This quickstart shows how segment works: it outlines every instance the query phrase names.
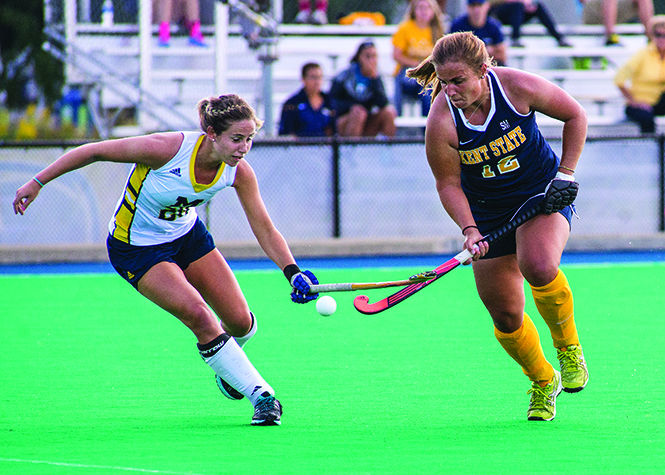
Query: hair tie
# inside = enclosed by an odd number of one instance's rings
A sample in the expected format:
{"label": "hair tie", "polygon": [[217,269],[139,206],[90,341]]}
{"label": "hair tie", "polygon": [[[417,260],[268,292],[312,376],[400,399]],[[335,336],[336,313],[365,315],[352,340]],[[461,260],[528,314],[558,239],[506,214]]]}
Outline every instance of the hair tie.
{"label": "hair tie", "polygon": [[462,230],[462,234],[465,235],[465,231],[468,229],[473,228],[477,229],[479,228],[475,225],[471,225],[464,227]]}

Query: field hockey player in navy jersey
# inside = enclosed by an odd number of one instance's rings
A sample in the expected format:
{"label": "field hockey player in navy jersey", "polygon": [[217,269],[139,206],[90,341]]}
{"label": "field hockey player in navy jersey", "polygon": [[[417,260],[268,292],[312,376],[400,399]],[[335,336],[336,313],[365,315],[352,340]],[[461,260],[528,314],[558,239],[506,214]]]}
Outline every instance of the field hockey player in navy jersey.
{"label": "field hockey player in navy jersey", "polygon": [[[433,101],[426,127],[426,153],[441,201],[446,211],[459,226],[465,240],[464,247],[473,253],[473,269],[478,293],[493,320],[495,336],[503,348],[520,366],[531,382],[530,403],[527,413],[528,420],[552,420],[556,413],[556,399],[561,391],[576,392],[584,388],[588,380],[588,373],[574,318],[572,291],[564,274],[559,268],[561,256],[570,232],[570,222],[578,186],[573,176],[586,139],[587,121],[583,108],[565,91],[539,76],[515,69],[494,66],[483,42],[469,31],[446,35],[437,41],[431,56],[406,73],[432,92]],[[528,282],[538,311],[548,325],[559,362],[559,372],[545,358],[536,327],[525,312],[524,278]],[[538,129],[535,118],[536,111],[563,122],[561,158],[555,154]],[[482,240],[485,234],[507,222],[518,213],[536,205],[543,211],[491,246]],[[478,386],[481,391],[492,387],[491,379],[485,376]]]}

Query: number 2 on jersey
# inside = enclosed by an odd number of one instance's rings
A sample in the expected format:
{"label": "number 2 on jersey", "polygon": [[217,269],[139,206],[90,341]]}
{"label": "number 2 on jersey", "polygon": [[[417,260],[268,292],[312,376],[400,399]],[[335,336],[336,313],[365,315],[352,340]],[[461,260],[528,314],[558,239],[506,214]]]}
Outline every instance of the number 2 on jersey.
{"label": "number 2 on jersey", "polygon": [[[503,158],[497,162],[497,166],[499,174],[509,173],[519,168],[520,166],[518,159],[514,155],[510,155]],[[483,165],[483,170],[482,174],[483,178],[492,178],[496,176],[496,173],[494,172],[489,164]]]}

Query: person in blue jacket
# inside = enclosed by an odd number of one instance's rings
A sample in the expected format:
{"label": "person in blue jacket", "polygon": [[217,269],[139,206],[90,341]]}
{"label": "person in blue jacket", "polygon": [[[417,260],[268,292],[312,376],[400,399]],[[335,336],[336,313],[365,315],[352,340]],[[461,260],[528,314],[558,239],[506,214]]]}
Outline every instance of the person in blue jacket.
{"label": "person in blue jacket", "polygon": [[314,62],[308,62],[302,66],[301,75],[303,86],[298,92],[287,99],[283,105],[279,127],[279,135],[290,135],[302,137],[332,136],[335,130],[335,113],[329,95],[321,90],[324,76],[321,66]]}
{"label": "person in blue jacket", "polygon": [[389,102],[382,79],[379,73],[378,62],[378,54],[376,46],[371,40],[365,40],[360,44],[350,62],[350,66],[342,71],[334,78],[331,86],[330,93],[337,114],[336,125],[339,136],[376,136],[380,134],[387,137],[393,137],[396,132],[395,119],[397,115],[395,107]]}

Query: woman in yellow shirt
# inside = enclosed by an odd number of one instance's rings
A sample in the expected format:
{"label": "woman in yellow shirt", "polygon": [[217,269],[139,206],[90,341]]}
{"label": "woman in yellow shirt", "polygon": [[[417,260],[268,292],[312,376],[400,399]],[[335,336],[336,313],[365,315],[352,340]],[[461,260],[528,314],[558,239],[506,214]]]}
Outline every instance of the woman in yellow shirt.
{"label": "woman in yellow shirt", "polygon": [[642,133],[653,133],[655,129],[655,116],[665,115],[665,15],[658,15],[651,18],[646,33],[651,39],[647,46],[635,53],[617,72],[615,76],[615,82],[626,100],[625,112],[628,119],[637,123],[640,127]]}
{"label": "woman in yellow shirt", "polygon": [[403,20],[392,38],[393,47],[393,57],[397,63],[395,74],[395,90],[394,103],[400,116],[402,112],[402,96],[420,100],[422,116],[427,116],[430,106],[430,94],[420,94],[423,88],[414,80],[405,76],[406,69],[418,66],[420,62],[430,55],[435,43],[444,34],[443,14],[436,0],[410,0],[408,9]]}

